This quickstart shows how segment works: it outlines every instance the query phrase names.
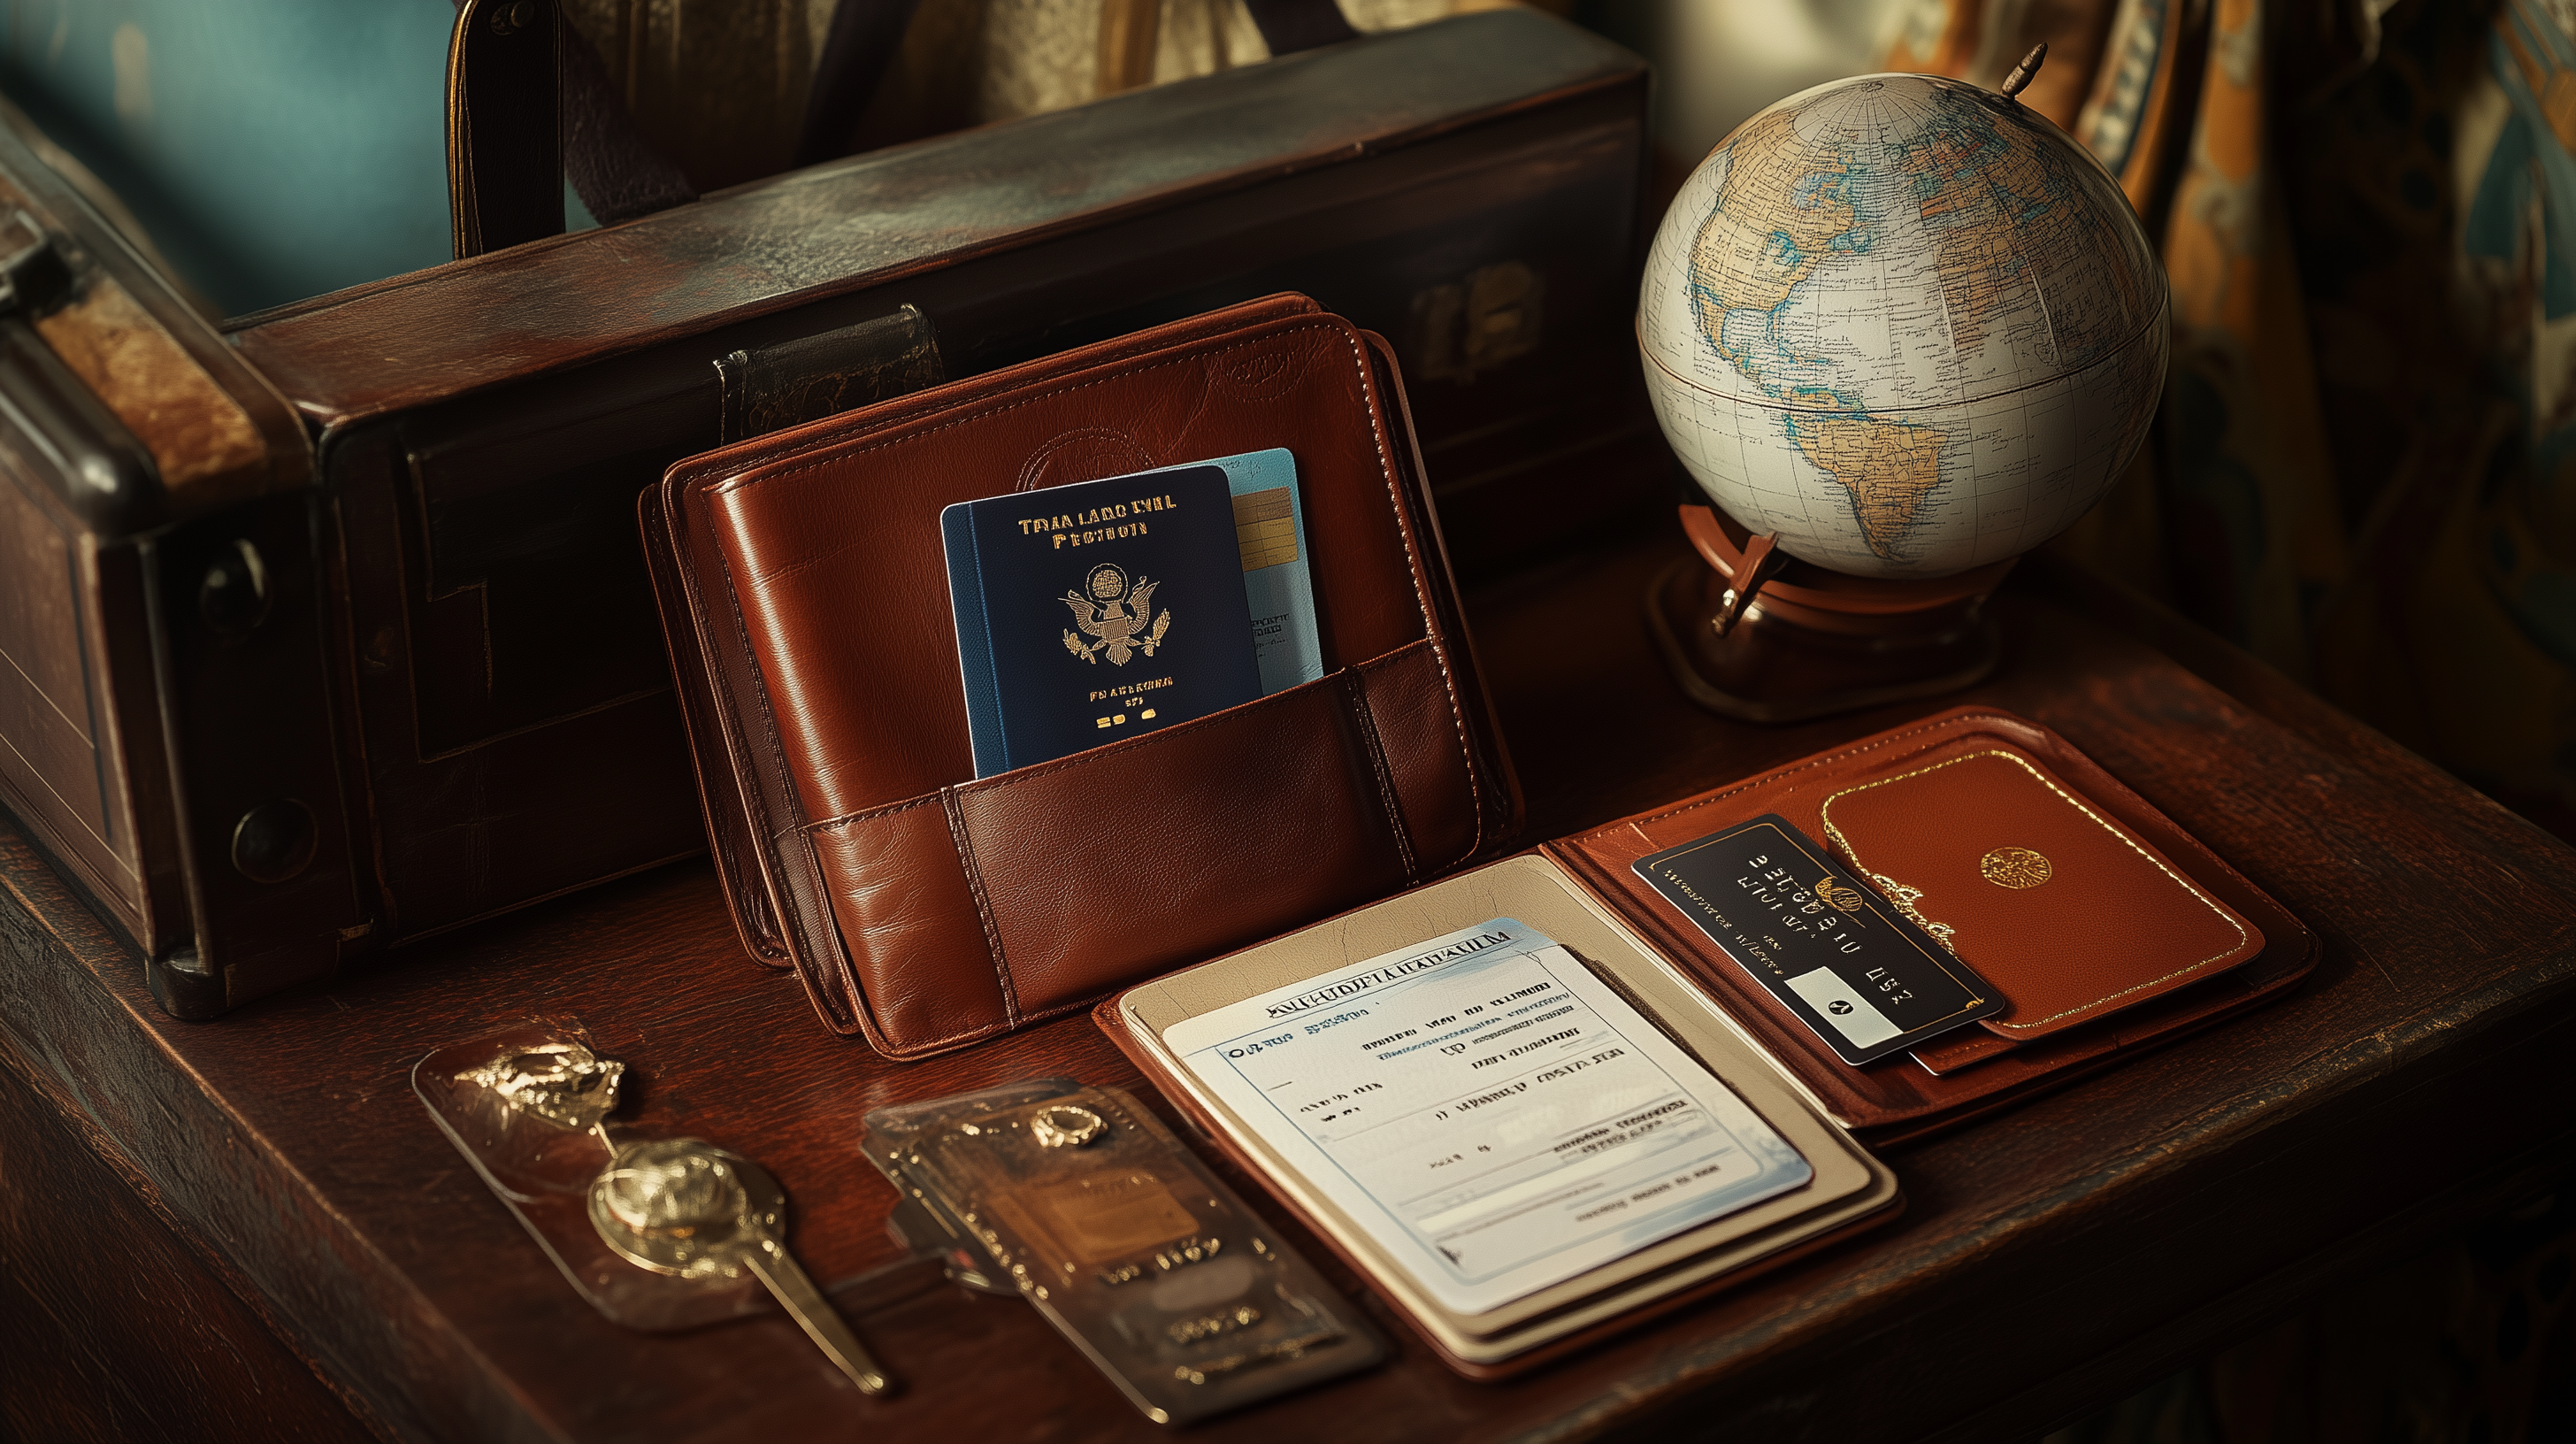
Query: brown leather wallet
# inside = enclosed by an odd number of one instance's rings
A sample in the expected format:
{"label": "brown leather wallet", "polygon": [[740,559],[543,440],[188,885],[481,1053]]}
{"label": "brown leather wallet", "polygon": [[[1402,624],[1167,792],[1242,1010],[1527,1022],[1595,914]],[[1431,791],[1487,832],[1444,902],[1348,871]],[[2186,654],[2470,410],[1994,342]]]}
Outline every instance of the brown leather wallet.
{"label": "brown leather wallet", "polygon": [[[638,508],[715,852],[744,946],[760,961],[795,968],[826,1025],[900,1059],[939,1053],[1070,1010],[1121,984],[1246,944],[1433,876],[1494,848],[1518,824],[1520,797],[1466,638],[1391,353],[1382,340],[1294,295],[1251,302],[898,399],[687,459]],[[946,504],[1274,447],[1295,454],[1327,675],[1229,710],[1050,762],[974,779],[938,519]]]}
{"label": "brown leather wallet", "polygon": [[[2263,892],[2050,729],[2005,712],[1963,707],[1820,754],[1779,770],[1543,846],[1689,971],[1841,1120],[1874,1145],[1921,1136],[2007,1104],[2276,995],[2315,965],[2316,937]],[[1954,928],[1952,946],[2015,1004],[1990,1027],[1961,1028],[1922,1047],[1858,1068],[1849,1066],[1632,871],[1635,859],[1762,813],[1779,813],[1861,873],[1875,868],[1903,890],[1924,919]],[[2019,900],[2044,906],[2051,886],[2065,906],[2056,916],[2003,917],[2013,899],[1986,900],[1964,877],[1991,853],[2050,848],[2067,874]],[[2099,862],[2132,870],[2109,883],[2079,872]],[[1891,804],[1875,813],[1862,801],[1882,792]],[[1987,894],[2015,890],[1978,878]]]}
{"label": "brown leather wallet", "polygon": [[[2317,938],[2268,896],[2047,727],[2001,711],[1962,707],[1829,751],[1772,772],[1536,847],[1699,984],[1835,1118],[1874,1147],[1923,1136],[2009,1104],[2278,995],[2315,965]],[[1769,812],[1781,815],[1927,922],[2015,1005],[2001,1016],[1861,1067],[1849,1066],[1631,868],[1637,859]],[[1148,1059],[1105,1007],[1094,1018],[1142,1066]],[[2042,863],[2018,855],[2031,853],[2054,870],[2044,886],[2026,882]]]}

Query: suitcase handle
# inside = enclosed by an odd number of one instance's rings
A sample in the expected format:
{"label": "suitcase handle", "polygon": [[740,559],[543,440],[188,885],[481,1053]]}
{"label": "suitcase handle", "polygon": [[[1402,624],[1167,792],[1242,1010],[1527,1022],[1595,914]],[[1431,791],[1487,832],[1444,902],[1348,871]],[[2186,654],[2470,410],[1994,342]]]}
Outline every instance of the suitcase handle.
{"label": "suitcase handle", "polygon": [[36,467],[82,526],[101,536],[127,536],[163,522],[163,487],[151,455],[106,405],[62,361],[33,326],[33,316],[68,295],[74,277],[52,239],[26,210],[0,212],[0,417],[22,437],[21,444],[51,464]]}

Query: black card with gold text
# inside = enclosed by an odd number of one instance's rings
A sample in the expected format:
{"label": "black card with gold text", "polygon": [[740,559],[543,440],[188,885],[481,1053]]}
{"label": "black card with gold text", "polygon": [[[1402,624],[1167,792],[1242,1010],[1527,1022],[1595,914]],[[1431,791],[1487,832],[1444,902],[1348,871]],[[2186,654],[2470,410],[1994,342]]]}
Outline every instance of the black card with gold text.
{"label": "black card with gold text", "polygon": [[1722,832],[1647,855],[1633,869],[1850,1065],[1866,1064],[2007,1008],[2009,1000],[1879,895],[1856,881],[1786,819],[1769,813]]}

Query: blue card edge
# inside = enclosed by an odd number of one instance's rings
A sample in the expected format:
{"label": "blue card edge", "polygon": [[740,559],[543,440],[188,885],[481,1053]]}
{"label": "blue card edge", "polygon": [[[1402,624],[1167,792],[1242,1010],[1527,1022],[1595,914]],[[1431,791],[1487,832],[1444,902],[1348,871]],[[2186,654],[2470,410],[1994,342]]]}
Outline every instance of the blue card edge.
{"label": "blue card edge", "polygon": [[1324,675],[1310,564],[1311,551],[1303,514],[1303,490],[1293,450],[1286,447],[1271,448],[1150,469],[1129,475],[1136,477],[1216,465],[1226,475],[1230,496],[1267,488],[1270,479],[1257,468],[1262,459],[1277,455],[1284,466],[1298,551],[1297,560],[1282,565],[1292,570],[1294,596],[1303,614],[1294,639],[1300,676],[1291,686],[1320,679]]}
{"label": "blue card edge", "polygon": [[989,621],[984,604],[980,553],[973,536],[971,502],[959,502],[941,509],[940,521],[974,770],[978,777],[1008,770],[1001,724],[998,686],[993,667]]}

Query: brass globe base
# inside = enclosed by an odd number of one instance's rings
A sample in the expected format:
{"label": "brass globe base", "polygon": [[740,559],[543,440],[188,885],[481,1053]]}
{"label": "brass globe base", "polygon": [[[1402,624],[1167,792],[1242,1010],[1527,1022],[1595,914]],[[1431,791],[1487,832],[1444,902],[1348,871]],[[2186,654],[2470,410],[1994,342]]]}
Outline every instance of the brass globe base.
{"label": "brass globe base", "polygon": [[2008,560],[1949,577],[1920,582],[1851,578],[1794,560],[1772,573],[1756,555],[1756,589],[1749,604],[1740,603],[1733,585],[1752,539],[1737,525],[1709,507],[1683,506],[1682,521],[1699,554],[1665,569],[1650,583],[1646,599],[1649,624],[1668,667],[1693,702],[1728,719],[1759,723],[1789,723],[1962,689],[1991,675],[2003,656],[1999,631],[1984,611],[1985,600],[2013,564]]}

